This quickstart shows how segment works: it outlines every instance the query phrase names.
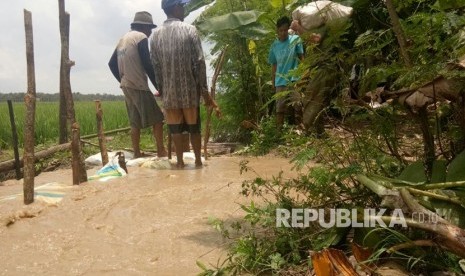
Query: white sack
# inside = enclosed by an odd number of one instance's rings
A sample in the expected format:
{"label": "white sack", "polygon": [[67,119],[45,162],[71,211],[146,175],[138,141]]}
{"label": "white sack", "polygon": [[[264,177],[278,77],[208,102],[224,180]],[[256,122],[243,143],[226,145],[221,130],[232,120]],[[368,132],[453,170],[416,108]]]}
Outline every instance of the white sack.
{"label": "white sack", "polygon": [[314,1],[302,6],[297,8],[292,12],[292,16],[293,20],[298,20],[302,26],[307,30],[317,28],[327,23],[340,19],[345,19],[351,16],[354,8],[344,6],[338,3],[335,3],[331,1]]}

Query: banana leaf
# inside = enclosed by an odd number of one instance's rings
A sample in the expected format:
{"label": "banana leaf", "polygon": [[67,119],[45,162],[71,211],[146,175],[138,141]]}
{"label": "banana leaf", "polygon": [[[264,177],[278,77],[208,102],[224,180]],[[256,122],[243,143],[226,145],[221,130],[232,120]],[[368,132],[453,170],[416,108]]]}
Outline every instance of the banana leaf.
{"label": "banana leaf", "polygon": [[449,164],[446,179],[447,182],[452,182],[461,181],[465,180],[465,151],[463,151],[453,159],[451,163]]}
{"label": "banana leaf", "polygon": [[185,7],[185,16],[198,9],[214,2],[216,0],[191,0]]}
{"label": "banana leaf", "polygon": [[198,23],[198,28],[203,31],[208,32],[216,32],[226,30],[233,30],[257,22],[260,16],[265,13],[258,11],[253,10],[249,11],[243,11],[230,13],[223,15],[210,18]]}
{"label": "banana leaf", "polygon": [[299,1],[295,0],[270,0],[270,3],[272,7],[276,9],[280,8],[289,10],[293,4],[297,3]]}
{"label": "banana leaf", "polygon": [[[422,161],[418,161],[413,163],[406,167],[398,178],[405,181],[417,183],[426,182],[427,178],[425,172],[424,165]],[[446,160],[438,160],[433,163],[433,169],[431,183],[441,183],[446,181]]]}

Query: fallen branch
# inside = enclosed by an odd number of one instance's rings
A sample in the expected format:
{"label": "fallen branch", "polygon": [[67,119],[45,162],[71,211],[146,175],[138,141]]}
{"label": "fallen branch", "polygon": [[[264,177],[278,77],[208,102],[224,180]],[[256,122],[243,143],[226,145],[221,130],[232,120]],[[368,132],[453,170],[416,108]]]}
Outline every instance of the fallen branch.
{"label": "fallen branch", "polygon": [[[34,162],[38,162],[41,158],[42,159],[46,158],[58,152],[67,150],[71,147],[71,143],[65,143],[67,144],[63,144],[51,147],[46,150],[41,151],[34,154]],[[6,161],[0,163],[0,173],[10,171],[15,169],[15,159]],[[21,156],[20,161],[20,167],[24,167],[24,160]]]}
{"label": "fallen branch", "polygon": [[401,250],[410,248],[415,247],[441,247],[437,243],[431,240],[416,240],[418,241],[414,241],[403,243],[393,246],[387,250],[387,253],[391,254],[392,253],[397,252]]}

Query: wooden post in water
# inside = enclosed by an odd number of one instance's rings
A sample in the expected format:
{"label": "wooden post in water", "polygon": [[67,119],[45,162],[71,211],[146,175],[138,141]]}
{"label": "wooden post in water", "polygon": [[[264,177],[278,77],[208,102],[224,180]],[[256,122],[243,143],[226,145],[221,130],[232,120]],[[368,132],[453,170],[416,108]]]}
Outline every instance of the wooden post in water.
{"label": "wooden post in water", "polygon": [[21,179],[21,169],[19,153],[18,146],[18,138],[13,107],[12,102],[11,100],[7,100],[9,111],[10,121],[12,132],[12,137],[14,153],[15,164],[15,168],[16,178],[17,180]]}
{"label": "wooden post in water", "polygon": [[96,100],[95,102],[96,108],[96,114],[97,128],[98,138],[101,155],[102,160],[102,164],[103,166],[107,164],[109,162],[108,155],[106,147],[105,138],[102,119],[103,113],[100,100]]}
{"label": "wooden post in water", "polygon": [[[64,0],[58,0],[59,8],[60,31],[61,43],[61,66],[62,70],[60,72],[60,89],[62,89],[66,100],[67,116],[73,132],[73,126],[76,122],[74,104],[70,80],[70,75],[71,67],[75,65],[75,63],[69,59],[69,41],[70,19],[70,15],[65,10],[65,4]],[[79,157],[79,169],[80,183],[87,181],[87,175],[85,167],[84,156],[80,145],[78,146],[79,152],[72,151],[73,155],[73,160]],[[79,135],[79,131],[72,133],[73,139],[76,134]],[[77,140],[80,144],[79,136]]]}
{"label": "wooden post in water", "polygon": [[25,96],[26,113],[24,135],[24,181],[23,185],[24,199],[24,204],[30,204],[34,202],[34,179],[35,175],[34,156],[35,137],[34,136],[35,111],[36,95],[35,71],[34,58],[33,32],[32,23],[32,13],[24,9],[24,20],[25,26],[26,46],[27,68],[27,78],[28,82],[27,93]]}
{"label": "wooden post in water", "polygon": [[73,181],[73,185],[79,185],[81,182],[81,177],[80,154],[81,149],[80,134],[80,129],[78,123],[74,123],[71,127],[71,136],[72,142],[71,140],[72,162],[72,169]]}

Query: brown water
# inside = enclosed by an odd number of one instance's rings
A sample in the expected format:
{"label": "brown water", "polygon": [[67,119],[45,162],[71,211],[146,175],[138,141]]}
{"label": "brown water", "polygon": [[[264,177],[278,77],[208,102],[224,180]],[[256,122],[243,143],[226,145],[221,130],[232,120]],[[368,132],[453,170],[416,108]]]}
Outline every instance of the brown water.
{"label": "brown water", "polygon": [[[208,223],[209,216],[231,221],[244,215],[238,204],[250,202],[251,198],[245,198],[239,194],[243,180],[276,175],[282,169],[288,177],[295,174],[287,160],[268,156],[260,158],[247,158],[255,171],[240,175],[239,168],[240,157],[215,157],[206,162],[206,166],[200,169],[172,170],[157,170],[138,168],[129,168],[129,176],[105,182],[94,181],[73,187],[58,205],[52,206],[37,202],[29,206],[22,206],[22,198],[8,201],[0,201],[0,275],[102,275],[195,275],[201,271],[196,265],[196,261],[215,265],[225,256],[224,245],[226,241]],[[57,171],[43,174],[36,178],[36,186],[51,182],[71,183],[71,171]],[[0,197],[22,192],[22,187],[19,181],[6,181],[0,187]]]}

